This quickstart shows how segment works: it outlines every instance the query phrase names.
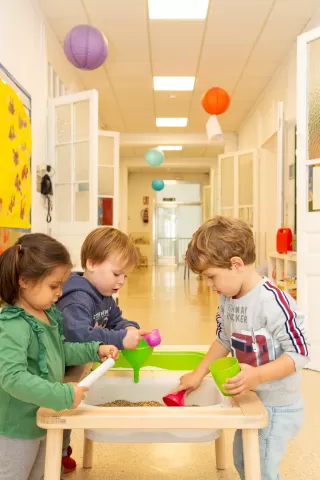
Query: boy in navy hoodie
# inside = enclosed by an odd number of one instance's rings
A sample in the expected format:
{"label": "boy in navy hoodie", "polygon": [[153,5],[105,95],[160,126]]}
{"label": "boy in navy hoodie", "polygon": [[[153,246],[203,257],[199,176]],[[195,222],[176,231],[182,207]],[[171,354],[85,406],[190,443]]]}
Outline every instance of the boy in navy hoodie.
{"label": "boy in navy hoodie", "polygon": [[[63,314],[64,334],[67,342],[81,342],[100,341],[105,344],[112,344],[121,349],[135,349],[139,343],[143,333],[137,323],[123,318],[121,312],[112,295],[116,294],[124,284],[127,273],[136,266],[138,258],[134,245],[127,235],[112,227],[100,227],[91,232],[84,241],[81,251],[81,262],[84,273],[72,273],[63,288],[63,293],[57,305]],[[71,431],[64,430],[63,454],[62,463],[64,474],[76,469],[76,462],[71,457],[72,450],[70,446],[70,439]]]}

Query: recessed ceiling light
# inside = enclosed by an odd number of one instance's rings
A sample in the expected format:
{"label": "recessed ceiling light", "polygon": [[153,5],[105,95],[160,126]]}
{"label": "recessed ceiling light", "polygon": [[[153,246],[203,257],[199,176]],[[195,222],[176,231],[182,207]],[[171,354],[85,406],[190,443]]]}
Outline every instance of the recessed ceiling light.
{"label": "recessed ceiling light", "polygon": [[182,146],[160,146],[156,148],[160,149],[158,150],[165,151],[180,151],[182,150]]}
{"label": "recessed ceiling light", "polygon": [[156,118],[156,126],[159,127],[186,127],[188,123],[188,118]]}
{"label": "recessed ceiling light", "polygon": [[171,19],[175,20],[179,19],[184,20],[202,20],[206,19],[208,10],[209,0],[148,0],[149,14],[149,18],[155,20],[160,20]]}
{"label": "recessed ceiling light", "polygon": [[194,88],[195,80],[195,76],[155,76],[153,80],[154,84],[154,91],[192,91]]}

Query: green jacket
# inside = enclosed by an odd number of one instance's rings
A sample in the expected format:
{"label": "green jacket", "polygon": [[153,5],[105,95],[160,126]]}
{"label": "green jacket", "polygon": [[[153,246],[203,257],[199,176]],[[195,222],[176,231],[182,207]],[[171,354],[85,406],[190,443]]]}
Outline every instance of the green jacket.
{"label": "green jacket", "polygon": [[62,384],[66,365],[78,365],[87,363],[91,361],[99,361],[98,352],[99,342],[81,343],[68,343],[64,341],[62,326],[62,315],[55,306],[45,311],[50,321],[50,325],[38,320],[21,308],[16,306],[5,306],[0,314],[0,434],[10,437],[32,439],[44,436],[46,432],[36,425],[36,414],[39,407],[49,408],[58,411],[71,408],[73,403],[73,388],[71,384]]}

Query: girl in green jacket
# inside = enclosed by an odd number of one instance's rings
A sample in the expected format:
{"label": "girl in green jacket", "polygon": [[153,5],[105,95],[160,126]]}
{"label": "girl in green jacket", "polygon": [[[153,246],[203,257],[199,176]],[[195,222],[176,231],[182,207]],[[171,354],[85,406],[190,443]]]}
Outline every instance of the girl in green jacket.
{"label": "girl in green jacket", "polygon": [[68,343],[64,341],[62,326],[62,315],[54,305],[62,294],[62,285],[69,276],[72,265],[69,254],[64,246],[49,236],[42,234],[28,234],[21,237],[18,243],[5,251],[0,257],[0,297],[3,307],[0,316],[0,480],[42,480],[44,475],[45,431],[36,426],[36,412],[40,406],[57,410],[76,408],[84,397],[87,388],[72,384],[62,384],[66,365],[78,365],[93,361],[103,361],[108,357],[118,358],[118,349],[111,345],[102,345],[98,342],[82,343]]}

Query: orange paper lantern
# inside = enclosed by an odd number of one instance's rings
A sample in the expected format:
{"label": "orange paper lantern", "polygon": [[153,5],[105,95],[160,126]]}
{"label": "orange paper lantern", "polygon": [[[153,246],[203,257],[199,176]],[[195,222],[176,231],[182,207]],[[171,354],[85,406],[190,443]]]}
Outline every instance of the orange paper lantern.
{"label": "orange paper lantern", "polygon": [[202,98],[202,105],[205,111],[211,115],[218,115],[222,114],[229,108],[230,102],[230,98],[227,92],[223,89],[219,87],[213,87],[204,94]]}

